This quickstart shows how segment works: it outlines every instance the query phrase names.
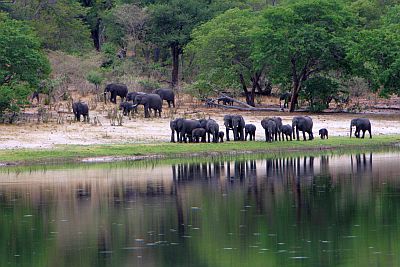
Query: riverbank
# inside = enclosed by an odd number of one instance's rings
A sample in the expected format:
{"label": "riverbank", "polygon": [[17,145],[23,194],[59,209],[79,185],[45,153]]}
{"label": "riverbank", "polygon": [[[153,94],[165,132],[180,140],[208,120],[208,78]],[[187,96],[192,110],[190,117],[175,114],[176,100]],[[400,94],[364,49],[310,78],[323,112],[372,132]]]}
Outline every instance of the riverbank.
{"label": "riverbank", "polygon": [[22,149],[0,150],[0,165],[19,165],[42,164],[50,164],[80,162],[107,162],[127,160],[165,159],[228,156],[247,154],[263,153],[274,154],[281,156],[289,155],[295,152],[301,152],[303,153],[321,151],[329,151],[344,152],[358,150],[374,149],[394,147],[400,143],[400,135],[380,135],[373,138],[360,139],[344,137],[332,137],[327,140],[316,139],[312,141],[306,141],[278,142],[268,143],[260,141],[252,142],[227,142],[215,144],[211,143],[189,144],[172,143],[130,144],[98,145],[89,145],[85,146],[67,145],[60,146],[50,149]]}

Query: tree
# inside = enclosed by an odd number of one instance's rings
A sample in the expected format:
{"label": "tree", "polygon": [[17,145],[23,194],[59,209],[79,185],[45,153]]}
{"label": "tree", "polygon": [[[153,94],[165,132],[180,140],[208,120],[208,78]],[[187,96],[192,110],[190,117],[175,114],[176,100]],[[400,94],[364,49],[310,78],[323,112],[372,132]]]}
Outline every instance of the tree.
{"label": "tree", "polygon": [[331,78],[320,76],[316,76],[309,79],[302,84],[304,88],[301,95],[305,100],[309,101],[310,106],[310,110],[314,112],[319,112],[329,107],[329,104],[339,92],[339,84]]}
{"label": "tree", "polygon": [[32,92],[32,88],[38,87],[41,80],[46,78],[50,72],[50,65],[48,60],[42,50],[39,39],[34,31],[26,23],[11,19],[3,13],[0,13],[0,99],[0,113],[9,110],[15,111],[30,92]]}
{"label": "tree", "polygon": [[75,0],[58,0],[54,1],[42,0],[33,0],[29,1],[18,1],[13,5],[12,5],[11,16],[16,19],[28,21],[35,29],[39,37],[41,37],[44,47],[53,50],[61,50],[69,52],[79,52],[90,47],[90,33],[88,28],[85,24],[82,19],[86,14],[85,9]]}
{"label": "tree", "polygon": [[299,1],[293,4],[266,9],[263,14],[259,30],[254,33],[254,40],[255,46],[252,57],[256,60],[260,66],[267,62],[271,66],[270,76],[275,82],[286,83],[291,83],[292,100],[289,111],[294,112],[296,102],[303,83],[313,75],[331,70],[339,69],[345,66],[346,61],[345,40],[349,31],[349,27],[355,23],[353,15],[340,2],[325,0],[312,0],[310,1]]}
{"label": "tree", "polygon": [[400,47],[400,26],[397,12],[400,11],[400,6],[395,6],[389,10],[388,14],[382,18],[382,26],[376,29],[364,30],[359,32],[349,46],[349,50],[348,59],[352,62],[353,72],[358,75],[366,79],[371,88],[375,91],[380,90],[381,95],[387,95],[393,93],[400,95],[400,59],[399,55]]}
{"label": "tree", "polygon": [[[246,100],[249,105],[255,106],[254,97],[256,89],[261,89],[261,82],[266,69],[265,65],[258,66],[255,61],[251,59],[251,51],[252,42],[251,33],[259,19],[258,14],[249,10],[231,9],[195,29],[192,35],[192,40],[189,44],[187,50],[195,54],[196,62],[199,68],[199,78],[211,82],[215,88],[241,88],[246,96]],[[248,91],[249,83],[252,90]]]}
{"label": "tree", "polygon": [[150,6],[150,27],[148,36],[149,40],[162,47],[170,48],[172,59],[172,73],[171,82],[172,86],[176,86],[178,83],[179,65],[179,58],[183,51],[183,47],[190,41],[190,34],[193,28],[209,18],[209,15],[206,3],[202,1],[194,0],[172,0],[165,3],[160,3]]}

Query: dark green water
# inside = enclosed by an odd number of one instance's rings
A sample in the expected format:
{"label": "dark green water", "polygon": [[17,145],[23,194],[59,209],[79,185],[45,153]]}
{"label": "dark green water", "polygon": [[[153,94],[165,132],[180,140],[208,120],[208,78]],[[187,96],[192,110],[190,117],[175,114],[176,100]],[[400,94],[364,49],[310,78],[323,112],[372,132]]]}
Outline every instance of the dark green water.
{"label": "dark green water", "polygon": [[198,164],[159,165],[144,167],[130,167],[128,163],[117,167],[89,167],[0,173],[0,266],[212,266],[400,266],[400,152],[335,156],[305,157],[272,160],[220,161]]}

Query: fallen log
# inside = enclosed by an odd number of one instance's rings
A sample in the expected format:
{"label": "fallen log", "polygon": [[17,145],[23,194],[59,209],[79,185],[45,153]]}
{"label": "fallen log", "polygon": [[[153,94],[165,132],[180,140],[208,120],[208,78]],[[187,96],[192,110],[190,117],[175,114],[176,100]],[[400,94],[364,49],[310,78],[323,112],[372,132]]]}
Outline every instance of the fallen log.
{"label": "fallen log", "polygon": [[269,111],[278,112],[282,112],[284,111],[280,108],[258,108],[250,106],[249,107],[231,106],[223,105],[212,102],[207,101],[206,104],[227,109],[231,109],[243,111]]}

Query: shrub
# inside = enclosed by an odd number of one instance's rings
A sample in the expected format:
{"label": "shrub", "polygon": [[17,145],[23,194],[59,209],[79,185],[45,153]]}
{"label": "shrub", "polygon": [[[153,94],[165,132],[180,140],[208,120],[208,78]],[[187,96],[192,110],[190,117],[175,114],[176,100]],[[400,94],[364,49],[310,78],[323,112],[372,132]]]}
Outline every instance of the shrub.
{"label": "shrub", "polygon": [[310,106],[310,111],[315,112],[319,112],[329,107],[329,103],[331,102],[333,98],[337,96],[339,92],[339,84],[335,81],[330,78],[320,76],[316,76],[307,80],[304,84],[304,89],[301,94],[300,97],[305,100],[309,102]]}

